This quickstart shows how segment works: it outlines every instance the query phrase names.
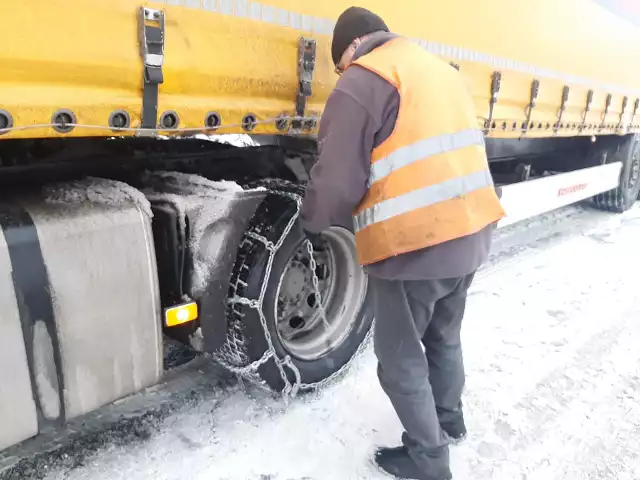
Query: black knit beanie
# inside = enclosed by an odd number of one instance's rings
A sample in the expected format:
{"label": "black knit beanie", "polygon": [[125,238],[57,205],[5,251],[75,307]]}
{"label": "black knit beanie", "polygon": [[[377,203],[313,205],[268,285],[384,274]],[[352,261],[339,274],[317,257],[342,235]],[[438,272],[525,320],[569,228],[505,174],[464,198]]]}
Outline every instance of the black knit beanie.
{"label": "black knit beanie", "polygon": [[343,54],[348,47],[355,39],[374,32],[381,31],[389,32],[389,30],[382,18],[370,11],[359,7],[350,7],[341,14],[336,23],[333,34],[332,47],[332,58],[335,66],[338,64]]}

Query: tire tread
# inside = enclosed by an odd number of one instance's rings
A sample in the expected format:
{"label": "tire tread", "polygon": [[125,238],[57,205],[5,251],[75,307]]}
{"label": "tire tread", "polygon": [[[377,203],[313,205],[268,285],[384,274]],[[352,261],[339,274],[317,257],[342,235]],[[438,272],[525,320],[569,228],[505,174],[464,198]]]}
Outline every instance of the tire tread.
{"label": "tire tread", "polygon": [[[615,213],[622,213],[630,209],[640,193],[635,195],[631,195],[632,199],[625,199],[625,187],[620,183],[616,188],[596,195],[592,198],[592,204],[598,209]],[[614,161],[622,161],[623,165],[623,169],[626,169],[628,163],[631,162],[638,137],[634,135],[629,135],[617,141],[616,150],[613,154]]]}
{"label": "tire tread", "polygon": [[[272,217],[282,215],[282,212],[272,212],[262,204],[256,211],[240,244],[230,279],[229,286],[228,299],[245,296],[250,274],[264,251],[264,246],[251,235],[262,235],[273,241],[277,241],[277,238],[272,238],[276,232],[275,226],[277,218]],[[221,357],[235,367],[244,368],[256,359],[251,358],[248,347],[249,337],[244,320],[248,306],[230,302],[227,307],[226,312],[229,327],[226,340],[220,351]],[[278,179],[266,179],[247,185],[251,188],[261,187],[271,190],[278,190],[302,195],[304,191],[302,186]]]}

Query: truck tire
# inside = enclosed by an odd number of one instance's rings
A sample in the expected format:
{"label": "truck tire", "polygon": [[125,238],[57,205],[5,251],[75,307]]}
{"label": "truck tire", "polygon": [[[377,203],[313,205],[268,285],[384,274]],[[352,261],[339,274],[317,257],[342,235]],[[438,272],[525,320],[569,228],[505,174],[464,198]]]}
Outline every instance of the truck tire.
{"label": "truck tire", "polygon": [[[314,299],[305,238],[296,221],[274,258],[269,278],[265,278],[270,251],[256,238],[257,234],[276,244],[296,210],[295,201],[273,193],[266,197],[254,216],[241,244],[230,282],[230,298],[239,297],[258,299],[264,281],[266,286],[263,308],[267,328],[277,356],[281,359],[289,356],[299,371],[302,384],[314,384],[331,376],[351,360],[371,329],[373,318],[371,295],[366,275],[356,261],[354,235],[346,229],[335,226],[322,234],[327,246],[315,255],[318,274],[327,323],[322,322]],[[227,343],[222,350],[223,358],[237,367],[243,367],[262,358],[268,345],[258,310],[249,306],[231,302],[228,308],[229,328]],[[258,368],[259,377],[273,390],[281,391],[285,384],[274,361],[270,360]],[[271,181],[260,185],[302,195],[303,187],[279,181]],[[284,368],[292,383],[295,379],[292,369]]]}
{"label": "truck tire", "polygon": [[640,137],[637,135],[629,135],[619,141],[615,146],[608,150],[610,160],[609,163],[619,161],[623,163],[619,186],[615,189],[596,195],[593,199],[594,207],[604,210],[619,213],[629,210],[633,206],[640,194]]}

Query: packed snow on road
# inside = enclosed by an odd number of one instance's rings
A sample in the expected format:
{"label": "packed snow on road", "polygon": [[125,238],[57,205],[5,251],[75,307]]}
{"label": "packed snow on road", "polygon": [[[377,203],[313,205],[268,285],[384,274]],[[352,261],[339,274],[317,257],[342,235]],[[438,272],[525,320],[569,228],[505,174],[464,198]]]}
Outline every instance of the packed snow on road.
{"label": "packed snow on road", "polygon": [[[640,304],[638,300],[640,255],[640,211],[638,207],[622,215],[604,214],[579,205],[497,232],[492,257],[479,274],[470,294],[463,332],[467,381],[464,402],[469,437],[465,443],[451,448],[452,468],[455,479],[482,480],[637,479],[640,471]],[[237,385],[199,395],[156,425],[148,438],[125,442],[111,441],[91,451],[73,467],[50,464],[45,477],[50,480],[184,479],[207,480],[336,480],[388,478],[373,467],[370,458],[377,446],[398,444],[402,429],[376,378],[376,361],[370,346],[358,357],[344,378],[315,395],[297,399],[285,407],[280,400],[255,392],[251,395]]]}

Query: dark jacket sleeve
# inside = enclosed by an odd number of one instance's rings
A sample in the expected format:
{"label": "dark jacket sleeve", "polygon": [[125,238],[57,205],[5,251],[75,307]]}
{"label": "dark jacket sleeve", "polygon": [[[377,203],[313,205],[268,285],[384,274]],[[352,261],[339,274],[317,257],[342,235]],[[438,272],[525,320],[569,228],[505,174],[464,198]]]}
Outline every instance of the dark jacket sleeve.
{"label": "dark jacket sleeve", "polygon": [[319,147],[319,158],[310,173],[310,180],[307,186],[301,214],[301,224],[306,230],[316,233],[324,230],[333,225],[337,225],[352,229],[352,212],[362,200],[368,189],[367,182],[370,170],[371,154],[374,144],[374,138],[378,128],[379,121],[375,121],[367,110],[352,94],[336,88],[329,97],[321,121],[318,143]]}

